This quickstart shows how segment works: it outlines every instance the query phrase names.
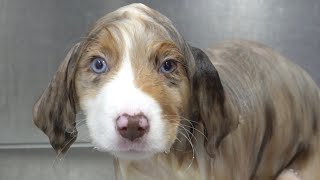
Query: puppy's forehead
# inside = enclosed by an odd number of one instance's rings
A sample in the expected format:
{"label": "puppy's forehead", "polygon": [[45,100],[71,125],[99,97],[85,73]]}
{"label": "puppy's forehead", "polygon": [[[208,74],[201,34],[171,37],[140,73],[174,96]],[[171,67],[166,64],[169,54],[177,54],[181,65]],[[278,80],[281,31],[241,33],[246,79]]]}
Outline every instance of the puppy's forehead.
{"label": "puppy's forehead", "polygon": [[181,38],[179,34],[173,26],[171,21],[168,18],[154,10],[142,4],[130,4],[132,5],[125,6],[111,13],[110,13],[98,20],[92,29],[89,33],[89,36],[94,36],[98,34],[102,29],[108,28],[114,36],[118,38],[119,41],[124,41],[129,39],[127,38],[138,40],[145,40],[152,39],[153,41],[157,39],[166,40],[171,40],[179,45],[179,41]]}

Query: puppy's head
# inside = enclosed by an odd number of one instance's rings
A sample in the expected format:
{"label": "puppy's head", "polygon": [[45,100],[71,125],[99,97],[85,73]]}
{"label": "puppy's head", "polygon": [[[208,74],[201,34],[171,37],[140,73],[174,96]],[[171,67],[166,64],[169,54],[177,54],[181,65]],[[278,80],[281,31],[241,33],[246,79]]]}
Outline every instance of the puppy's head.
{"label": "puppy's head", "polygon": [[[86,39],[75,46],[70,52],[62,64],[50,85],[36,104],[34,108],[34,120],[37,126],[43,130],[49,137],[52,145],[58,151],[66,151],[75,138],[76,134],[75,125],[75,114],[79,108],[85,113],[92,142],[100,151],[107,151],[121,158],[142,158],[164,151],[172,146],[176,139],[180,122],[186,117],[190,117],[194,112],[201,119],[207,129],[206,133],[210,140],[217,142],[224,130],[219,129],[221,125],[220,121],[210,119],[210,114],[215,112],[210,107],[224,105],[224,95],[219,76],[207,57],[201,50],[189,47],[184,41],[168,19],[157,12],[141,4],[132,4],[111,13],[100,19],[89,32]],[[216,85],[202,85],[211,81]],[[213,143],[206,142],[208,147]],[[223,112],[220,108],[218,113]]]}

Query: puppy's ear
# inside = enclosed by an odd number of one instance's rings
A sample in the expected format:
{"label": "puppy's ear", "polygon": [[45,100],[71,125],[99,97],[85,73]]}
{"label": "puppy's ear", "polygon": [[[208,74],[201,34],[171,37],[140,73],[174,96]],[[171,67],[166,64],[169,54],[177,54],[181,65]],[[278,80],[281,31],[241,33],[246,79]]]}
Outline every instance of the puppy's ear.
{"label": "puppy's ear", "polygon": [[77,55],[77,53],[80,44],[76,44],[68,53],[64,60],[60,65],[58,70],[55,74],[50,84],[45,90],[34,106],[33,111],[33,120],[36,126],[39,128],[49,137],[50,143],[57,153],[63,153],[67,151],[72,143],[76,140],[77,132],[75,125],[76,111],[76,103],[77,99],[75,90],[74,85],[74,78]]}
{"label": "puppy's ear", "polygon": [[219,145],[221,141],[231,130],[235,128],[236,124],[235,119],[231,117],[229,110],[226,106],[226,101],[225,92],[221,83],[219,75],[217,71],[207,55],[203,51],[199,49],[194,47],[190,47],[192,53],[195,61],[195,70],[193,74],[192,81],[192,92],[193,102],[195,102],[194,116],[199,118],[200,121],[202,121],[205,129],[205,134],[207,138],[205,141],[205,145],[207,153],[213,158],[215,151]]}

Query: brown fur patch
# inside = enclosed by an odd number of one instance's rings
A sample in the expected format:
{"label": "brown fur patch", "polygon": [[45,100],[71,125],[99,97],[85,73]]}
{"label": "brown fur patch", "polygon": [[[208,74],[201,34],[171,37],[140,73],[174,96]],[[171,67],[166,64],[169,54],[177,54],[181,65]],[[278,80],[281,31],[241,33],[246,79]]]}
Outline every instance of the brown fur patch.
{"label": "brown fur patch", "polygon": [[[94,97],[102,87],[105,84],[110,81],[117,72],[119,68],[122,61],[122,53],[123,45],[120,40],[121,36],[116,37],[119,39],[116,39],[112,31],[115,27],[109,28],[101,26],[102,29],[94,36],[88,38],[84,43],[82,51],[77,68],[76,83],[77,93],[81,103],[85,99]],[[94,57],[100,57],[105,59],[108,69],[105,73],[98,74],[92,71],[91,67],[91,63]]]}

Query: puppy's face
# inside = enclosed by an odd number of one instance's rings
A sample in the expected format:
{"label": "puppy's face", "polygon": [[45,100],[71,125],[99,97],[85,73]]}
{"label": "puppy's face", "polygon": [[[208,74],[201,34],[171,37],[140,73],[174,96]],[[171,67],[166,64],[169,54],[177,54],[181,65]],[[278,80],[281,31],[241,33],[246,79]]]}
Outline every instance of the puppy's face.
{"label": "puppy's face", "polygon": [[[74,46],[67,55],[47,88],[36,103],[33,110],[34,122],[49,138],[51,144],[57,152],[66,152],[77,136],[76,124],[75,120],[78,107],[86,114],[89,131],[93,143],[100,151],[107,151],[121,158],[141,158],[165,151],[170,148],[177,138],[179,126],[188,133],[193,133],[192,124],[188,119],[193,118],[204,125],[206,138],[205,145],[209,154],[213,156],[214,150],[221,140],[236,124],[224,109],[224,91],[218,73],[208,57],[202,50],[189,46],[183,39],[167,18],[156,11],[141,4],[133,4],[117,10],[100,19],[89,32],[86,39]],[[178,140],[184,148],[186,136]],[[188,128],[182,127],[184,123],[190,123]]]}
{"label": "puppy's face", "polygon": [[[163,152],[171,146],[176,138],[181,113],[186,111],[189,94],[189,81],[187,75],[187,63],[180,45],[170,31],[149,14],[155,13],[141,4],[120,9],[99,20],[81,47],[75,75],[75,87],[81,108],[87,116],[87,124],[93,144],[101,151],[107,151],[117,156],[125,158],[142,158],[159,152]],[[168,19],[163,19],[163,23],[169,23]]]}

